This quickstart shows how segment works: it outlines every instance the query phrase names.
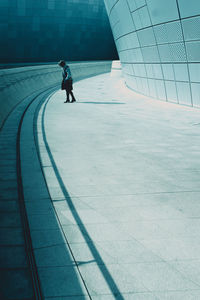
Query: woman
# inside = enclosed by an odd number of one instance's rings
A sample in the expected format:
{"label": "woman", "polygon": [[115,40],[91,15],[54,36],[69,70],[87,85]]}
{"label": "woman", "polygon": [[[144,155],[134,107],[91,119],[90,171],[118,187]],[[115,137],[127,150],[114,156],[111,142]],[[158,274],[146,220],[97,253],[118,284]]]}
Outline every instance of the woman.
{"label": "woman", "polygon": [[66,97],[67,97],[65,102],[64,103],[70,102],[69,97],[70,94],[72,98],[71,102],[75,102],[76,100],[74,96],[72,91],[73,89],[73,80],[71,74],[70,68],[69,67],[64,60],[61,60],[58,64],[59,66],[63,68],[63,74],[62,72],[63,77],[62,86],[62,90],[66,90]]}

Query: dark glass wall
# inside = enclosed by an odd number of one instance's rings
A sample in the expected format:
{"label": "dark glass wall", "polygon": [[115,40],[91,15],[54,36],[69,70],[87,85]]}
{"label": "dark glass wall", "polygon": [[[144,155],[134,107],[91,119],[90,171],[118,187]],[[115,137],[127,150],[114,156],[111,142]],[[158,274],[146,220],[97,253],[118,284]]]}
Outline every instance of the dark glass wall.
{"label": "dark glass wall", "polygon": [[19,62],[43,62],[56,61],[61,58],[69,61],[84,60],[115,59],[117,55],[108,19],[103,0],[0,0],[0,63]]}

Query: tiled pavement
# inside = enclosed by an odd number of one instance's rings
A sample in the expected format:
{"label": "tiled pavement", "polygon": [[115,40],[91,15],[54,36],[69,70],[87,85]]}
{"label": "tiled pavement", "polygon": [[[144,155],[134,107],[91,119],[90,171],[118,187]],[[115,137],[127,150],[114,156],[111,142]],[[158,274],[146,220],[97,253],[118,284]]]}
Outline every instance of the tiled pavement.
{"label": "tiled pavement", "polygon": [[78,100],[76,104],[63,104],[64,96],[62,91],[57,92],[50,100],[46,108],[44,117],[45,141],[39,136],[43,169],[56,213],[83,280],[92,299],[200,299],[200,190],[199,177],[200,173],[199,134],[200,110],[153,100],[146,98],[126,89],[121,78],[111,78],[108,74],[81,81],[75,84],[74,92]]}
{"label": "tiled pavement", "polygon": [[[200,299],[200,187],[199,183],[200,167],[199,110],[153,100],[146,98],[126,89],[122,79],[105,74],[81,81],[74,84],[74,92],[79,102],[72,104],[64,104],[64,93],[59,91],[52,96],[47,103],[42,106],[36,119],[35,111],[37,103],[33,104],[27,112],[22,125],[21,139],[22,175],[25,201],[34,252],[43,295],[45,299],[100,299],[104,300],[117,299],[174,299]],[[4,267],[10,271],[9,267],[25,271],[24,256],[20,254],[23,248],[23,240],[17,211],[15,174],[12,161],[16,156],[10,149],[7,153],[9,159],[1,162],[1,170],[5,170],[8,181],[4,180],[3,187],[6,200],[2,198],[0,202],[3,212],[1,220],[1,248],[10,259]],[[4,139],[0,150],[5,152]],[[13,248],[18,259],[13,259]]]}

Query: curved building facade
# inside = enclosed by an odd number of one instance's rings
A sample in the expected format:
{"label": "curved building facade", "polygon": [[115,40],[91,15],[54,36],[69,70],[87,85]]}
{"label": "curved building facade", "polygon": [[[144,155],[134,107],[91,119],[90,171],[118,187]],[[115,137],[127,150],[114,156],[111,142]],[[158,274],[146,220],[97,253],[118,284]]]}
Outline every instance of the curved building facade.
{"label": "curved building facade", "polygon": [[104,3],[102,0],[22,0],[0,0],[0,63],[44,62],[57,61],[61,59],[65,59],[69,61],[86,60],[101,60],[112,59],[117,57],[117,53]]}
{"label": "curved building facade", "polygon": [[128,87],[142,94],[163,100],[193,106],[200,106],[200,1],[194,0],[111,0],[105,0],[106,8],[108,13],[113,34],[122,66],[123,73]]}

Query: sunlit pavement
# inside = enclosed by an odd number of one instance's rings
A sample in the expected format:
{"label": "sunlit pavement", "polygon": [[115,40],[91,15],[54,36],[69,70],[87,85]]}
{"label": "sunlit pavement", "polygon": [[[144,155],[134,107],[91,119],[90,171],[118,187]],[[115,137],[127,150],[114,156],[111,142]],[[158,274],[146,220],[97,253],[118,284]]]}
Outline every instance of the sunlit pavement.
{"label": "sunlit pavement", "polygon": [[[74,92],[77,102],[64,104],[65,96],[64,91],[58,91],[52,96],[47,104],[44,116],[44,127],[46,135],[46,149],[43,141],[39,139],[44,172],[60,227],[67,240],[69,252],[73,259],[82,294],[78,292],[73,294],[72,299],[101,299],[105,300],[116,299],[200,299],[200,152],[200,110],[169,103],[153,100],[130,91],[125,86],[122,79],[105,74],[74,83]],[[67,293],[66,285],[73,285],[74,277],[70,279],[70,273],[66,271],[68,280],[57,287],[57,296],[72,296]],[[55,256],[62,256],[61,263],[50,266],[48,276],[51,277],[51,269],[56,268],[57,279],[62,268],[67,268],[65,257],[55,250]],[[56,285],[56,277],[48,281]],[[51,227],[47,235],[51,238]]]}

